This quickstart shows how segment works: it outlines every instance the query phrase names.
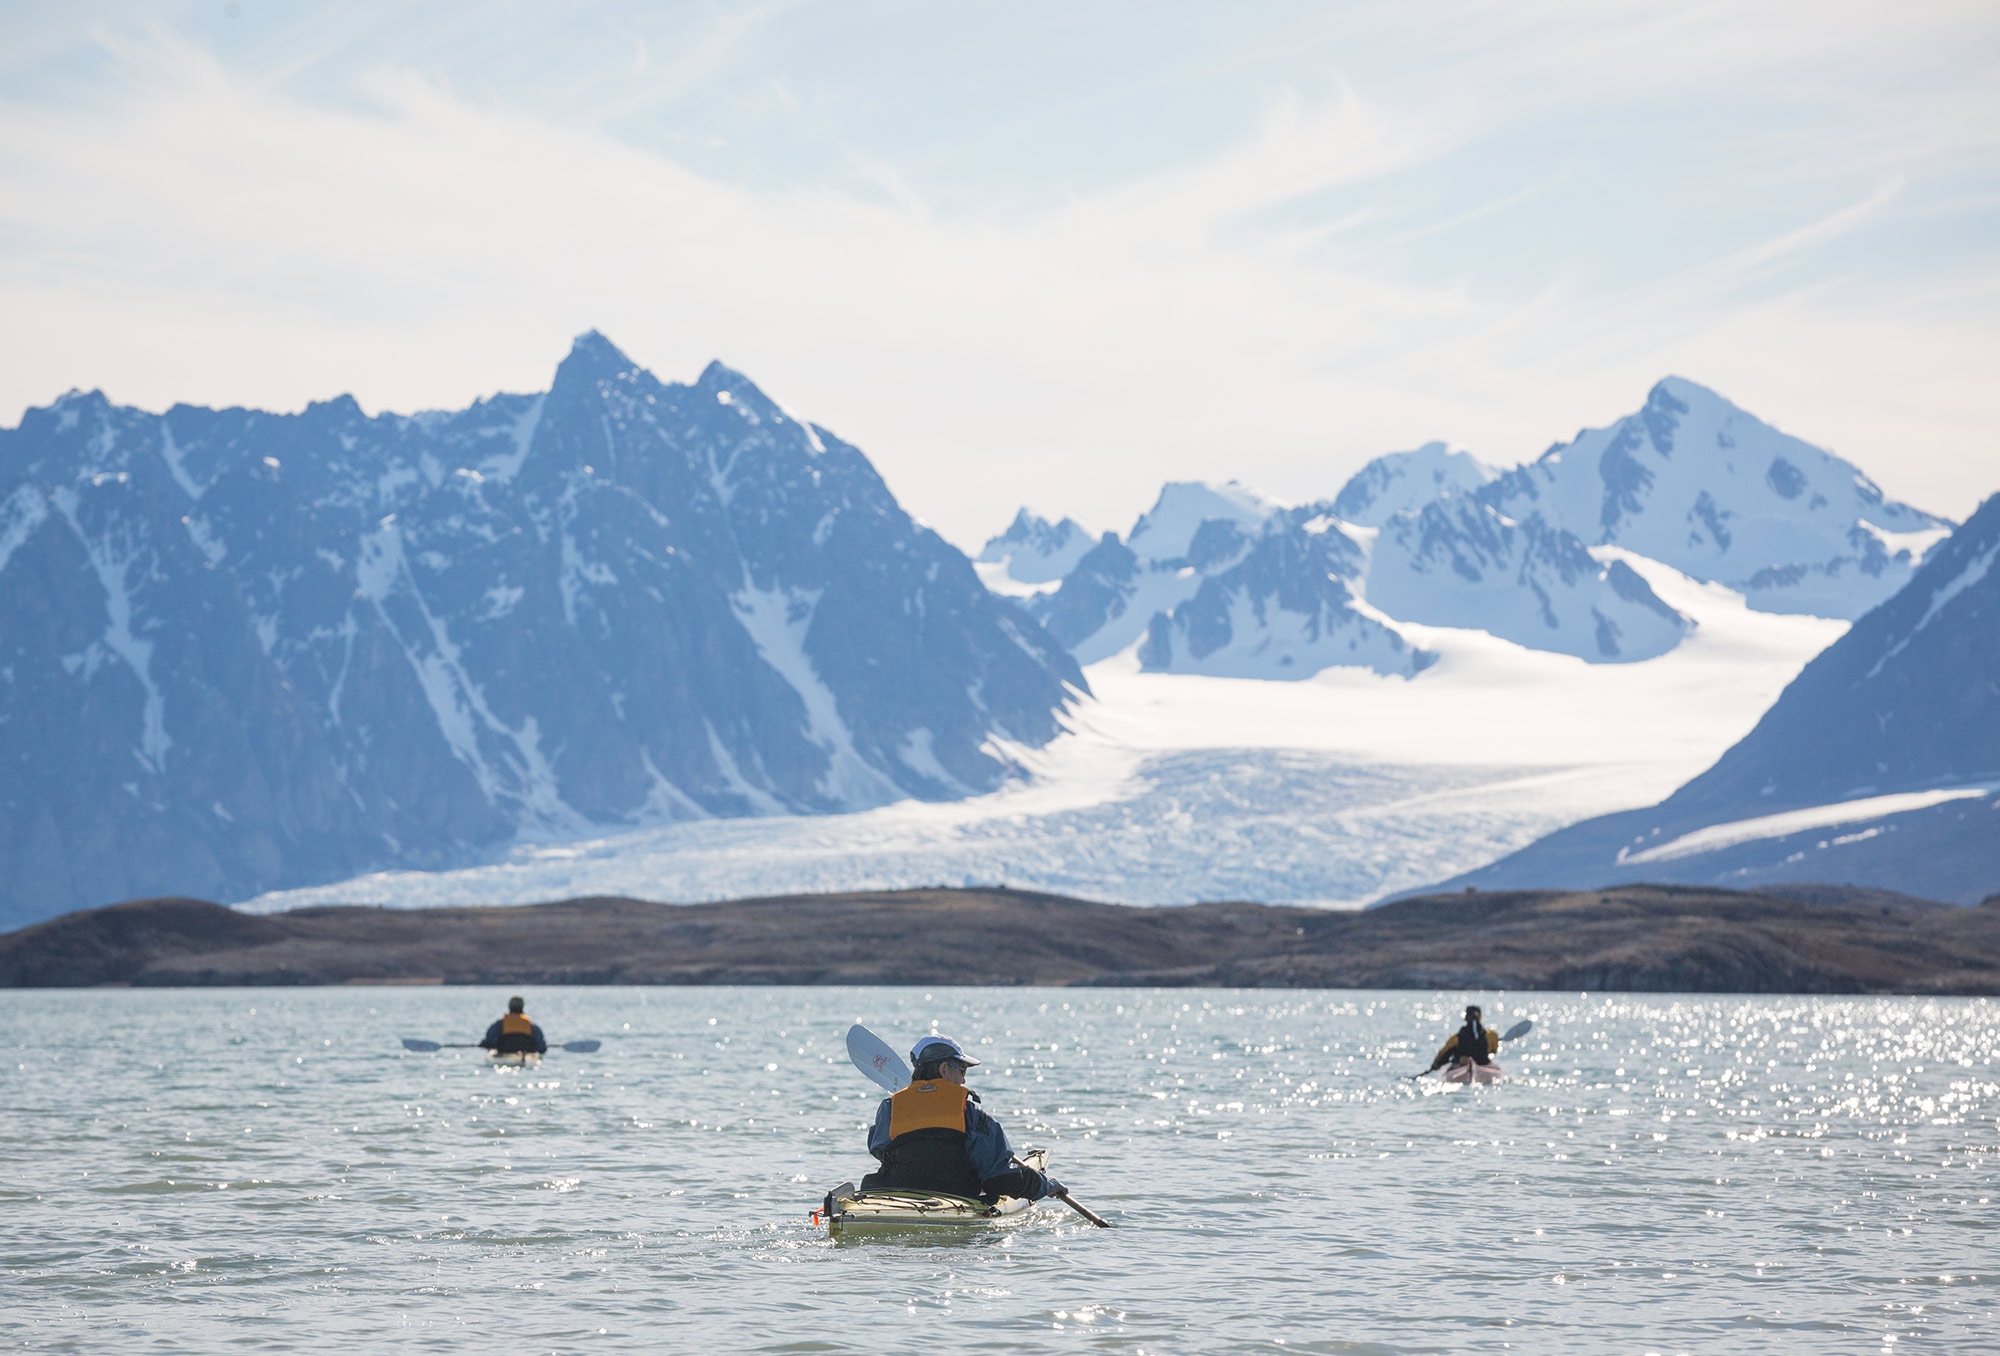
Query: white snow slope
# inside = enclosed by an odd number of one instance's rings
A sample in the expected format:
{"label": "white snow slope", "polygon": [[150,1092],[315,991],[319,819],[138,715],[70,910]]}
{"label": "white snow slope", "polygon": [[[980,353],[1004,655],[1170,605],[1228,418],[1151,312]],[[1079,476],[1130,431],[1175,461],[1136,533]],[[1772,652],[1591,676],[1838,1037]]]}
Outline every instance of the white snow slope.
{"label": "white snow slope", "polygon": [[493,865],[436,873],[396,872],[257,897],[242,906],[256,912],[331,903],[421,906],[538,902],[600,893],[682,902],[815,891],[999,883],[1143,905],[1227,898],[1351,907],[1483,864],[1571,821],[1658,801],[1744,735],[1804,663],[1847,628],[1840,620],[1750,613],[1740,596],[1633,557],[1632,562],[1666,603],[1699,623],[1673,652],[1644,662],[1609,666],[1527,649],[1480,632],[1406,626],[1411,638],[1442,659],[1413,680],[1339,667],[1297,683],[1140,673],[1129,649],[1087,671],[1098,700],[1077,711],[1070,732],[1039,751],[1009,750],[1030,775],[993,794],[945,804],[904,802],[854,814],[695,821],[580,842],[524,844]]}

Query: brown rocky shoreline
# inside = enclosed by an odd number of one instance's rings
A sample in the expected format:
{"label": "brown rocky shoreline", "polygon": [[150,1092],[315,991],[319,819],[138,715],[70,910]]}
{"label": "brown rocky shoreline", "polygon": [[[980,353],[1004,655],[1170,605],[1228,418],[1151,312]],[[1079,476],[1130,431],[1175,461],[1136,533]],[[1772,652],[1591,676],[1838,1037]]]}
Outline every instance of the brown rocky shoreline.
{"label": "brown rocky shoreline", "polygon": [[2000,994],[2000,896],[1972,909],[1846,886],[1789,886],[1783,892],[1640,885],[1598,890],[1434,894],[1355,913],[1234,902],[1146,909],[1001,888],[924,889],[670,905],[600,897],[528,906],[410,910],[330,906],[259,917],[190,898],[145,900],[80,912],[0,936],[0,987],[283,985],[373,983],[1104,985],[1258,987],[1539,989],[1662,992]]}

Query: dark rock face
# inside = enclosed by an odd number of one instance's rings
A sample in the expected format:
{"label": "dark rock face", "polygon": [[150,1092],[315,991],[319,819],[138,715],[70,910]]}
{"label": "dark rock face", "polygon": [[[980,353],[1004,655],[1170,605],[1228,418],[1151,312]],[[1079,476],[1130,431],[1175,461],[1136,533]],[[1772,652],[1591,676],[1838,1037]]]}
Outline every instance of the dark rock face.
{"label": "dark rock face", "polygon": [[230,898],[392,866],[460,863],[515,838],[679,816],[824,811],[988,789],[1008,772],[989,742],[1046,743],[1083,678],[1071,658],[1022,612],[983,589],[963,555],[907,517],[859,450],[791,417],[741,375],[712,364],[692,386],[659,382],[595,333],[580,338],[544,395],[500,395],[458,412],[369,418],[346,396],[293,416],[178,406],[161,417],[76,393],[0,434],[0,921],[18,922],[113,898],[175,890]]}
{"label": "dark rock face", "polygon": [[2000,496],[1994,496],[1933,552],[1908,586],[1868,615],[1806,667],[1754,729],[1710,769],[1676,793],[1667,805],[1687,808],[1784,807],[2000,778],[2000,567]]}
{"label": "dark rock face", "polygon": [[324,908],[254,918],[192,900],[148,901],[73,914],[0,937],[0,986],[298,984],[425,980],[449,983],[1074,984],[1347,988],[1603,989],[1653,992],[2000,993],[2000,910],[1959,908],[1883,892],[1829,886],[1787,894],[1639,885],[1604,891],[1453,894],[1413,900],[1356,913],[1218,902],[1178,908],[1135,908],[1011,890],[924,890],[792,897],[677,907],[616,898],[531,906],[424,910]]}
{"label": "dark rock face", "polygon": [[1033,611],[1051,636],[1067,647],[1076,647],[1104,628],[1108,620],[1121,615],[1134,590],[1141,566],[1131,549],[1118,540],[1116,533],[1109,532],[1077,562],[1056,592],[1034,602]]}
{"label": "dark rock face", "polygon": [[1908,585],[1807,665],[1753,730],[1708,770],[1656,807],[1594,819],[1558,832],[1485,869],[1446,883],[1503,889],[1528,882],[1581,886],[1642,879],[1740,885],[1832,878],[1902,889],[1970,904],[2000,885],[2000,496],[1994,496],[1931,554]]}

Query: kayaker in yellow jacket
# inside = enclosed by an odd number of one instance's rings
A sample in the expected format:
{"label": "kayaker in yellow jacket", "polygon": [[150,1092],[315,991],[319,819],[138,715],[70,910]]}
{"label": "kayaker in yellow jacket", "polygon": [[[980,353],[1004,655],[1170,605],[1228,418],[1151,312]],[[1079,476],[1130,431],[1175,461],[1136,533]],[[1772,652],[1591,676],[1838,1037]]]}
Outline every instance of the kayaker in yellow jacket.
{"label": "kayaker in yellow jacket", "polygon": [[913,1072],[909,1085],[881,1102],[868,1136],[868,1149],[882,1166],[861,1181],[863,1190],[933,1191],[970,1198],[1012,1196],[1032,1200],[1065,1192],[1061,1184],[1015,1159],[1003,1128],[978,1105],[978,1095],[965,1086],[968,1069],[979,1064],[952,1038],[934,1035],[920,1039],[910,1053]]}
{"label": "kayaker in yellow jacket", "polygon": [[546,1053],[547,1042],[540,1028],[525,1015],[525,1003],[522,997],[516,996],[509,999],[508,1013],[492,1024],[479,1045],[497,1054]]}
{"label": "kayaker in yellow jacket", "polygon": [[1475,1005],[1465,1009],[1465,1024],[1438,1051],[1429,1069],[1435,1070],[1447,1063],[1471,1063],[1481,1065],[1489,1064],[1500,1043],[1500,1034],[1484,1026],[1480,1008]]}

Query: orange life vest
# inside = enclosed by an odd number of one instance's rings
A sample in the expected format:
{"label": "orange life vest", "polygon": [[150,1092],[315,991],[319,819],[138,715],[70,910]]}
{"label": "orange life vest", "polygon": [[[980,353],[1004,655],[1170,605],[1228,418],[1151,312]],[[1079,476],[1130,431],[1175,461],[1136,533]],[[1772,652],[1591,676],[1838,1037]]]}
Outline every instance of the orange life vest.
{"label": "orange life vest", "polygon": [[915,1130],[942,1129],[965,1134],[967,1091],[963,1086],[942,1080],[912,1084],[891,1095],[889,1134],[892,1141]]}
{"label": "orange life vest", "polygon": [[501,1035],[532,1035],[533,1024],[526,1015],[510,1012],[501,1018]]}

